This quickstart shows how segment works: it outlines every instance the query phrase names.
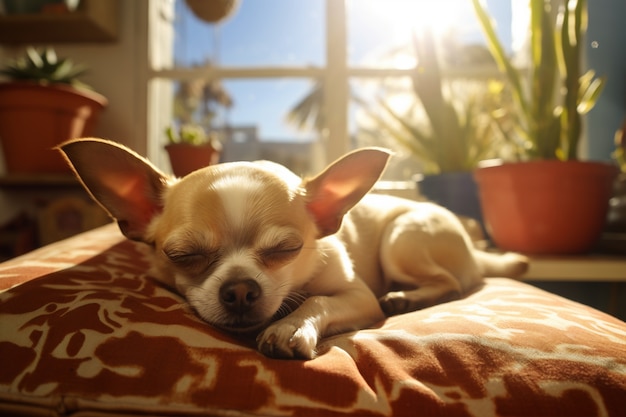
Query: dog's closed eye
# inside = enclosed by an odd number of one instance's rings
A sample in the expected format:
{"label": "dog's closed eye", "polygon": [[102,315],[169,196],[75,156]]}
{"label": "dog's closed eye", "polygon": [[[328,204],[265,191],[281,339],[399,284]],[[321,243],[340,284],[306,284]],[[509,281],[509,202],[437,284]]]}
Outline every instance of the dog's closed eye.
{"label": "dog's closed eye", "polygon": [[276,266],[283,263],[287,262],[297,256],[300,252],[303,246],[303,242],[298,238],[292,237],[285,240],[281,241],[275,245],[267,248],[263,248],[258,251],[259,256],[264,265],[268,267]]}
{"label": "dog's closed eye", "polygon": [[256,241],[255,254],[260,262],[267,267],[271,268],[279,266],[291,260],[297,256],[303,248],[304,242],[298,230],[288,226],[274,226],[266,229],[261,232]]}
{"label": "dog's closed eye", "polygon": [[200,274],[205,272],[214,266],[219,261],[219,255],[218,251],[210,251],[190,250],[190,251],[175,249],[164,249],[163,252],[171,262],[180,268],[192,274]]}

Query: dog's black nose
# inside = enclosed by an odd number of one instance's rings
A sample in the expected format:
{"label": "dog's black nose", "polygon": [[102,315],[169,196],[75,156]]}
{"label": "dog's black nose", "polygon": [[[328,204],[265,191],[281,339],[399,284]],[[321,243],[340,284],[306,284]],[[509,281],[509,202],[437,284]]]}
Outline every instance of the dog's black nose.
{"label": "dog's black nose", "polygon": [[221,286],[219,294],[221,304],[229,310],[236,313],[243,313],[249,310],[260,296],[262,292],[261,288],[255,280],[251,279],[238,279],[227,281]]}

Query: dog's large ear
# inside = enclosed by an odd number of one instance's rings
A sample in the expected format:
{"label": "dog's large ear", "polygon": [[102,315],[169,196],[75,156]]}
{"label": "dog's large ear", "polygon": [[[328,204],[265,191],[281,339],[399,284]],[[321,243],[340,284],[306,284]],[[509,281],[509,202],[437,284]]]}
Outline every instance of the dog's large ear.
{"label": "dog's large ear", "polygon": [[162,210],[162,195],[167,185],[168,178],[148,161],[129,149],[113,142],[92,138],[68,141],[57,147],[64,155],[84,186],[94,199],[117,221],[121,231],[128,239],[145,241],[145,231],[153,217]]}
{"label": "dog's large ear", "polygon": [[313,178],[304,182],[307,199],[307,208],[312,215],[318,227],[321,237],[335,233],[340,227],[344,215],[349,210],[370,190],[382,174],[391,155],[389,151],[378,148],[364,148],[349,153],[331,164],[322,172]]}

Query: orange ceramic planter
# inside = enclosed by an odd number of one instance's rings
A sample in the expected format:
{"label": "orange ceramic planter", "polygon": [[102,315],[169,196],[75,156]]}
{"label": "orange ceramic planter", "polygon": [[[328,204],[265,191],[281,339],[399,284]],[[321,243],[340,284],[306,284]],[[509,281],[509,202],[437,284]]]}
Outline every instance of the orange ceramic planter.
{"label": "orange ceramic planter", "polygon": [[168,153],[173,173],[178,177],[183,177],[196,170],[219,162],[220,152],[210,145],[194,145],[183,143],[166,145],[165,148]]}
{"label": "orange ceramic planter", "polygon": [[479,168],[475,173],[486,225],[494,242],[502,249],[532,254],[575,254],[589,251],[600,237],[606,218],[609,200],[611,196],[612,183],[618,172],[617,168],[611,165],[598,162],[566,161],[536,161]]}
{"label": "orange ceramic planter", "polygon": [[69,173],[69,168],[59,153],[52,148],[69,139],[93,135],[98,116],[107,103],[106,98],[94,92],[79,90],[63,85],[54,85],[44,86],[34,83],[17,82],[0,84],[0,135],[8,173]]}

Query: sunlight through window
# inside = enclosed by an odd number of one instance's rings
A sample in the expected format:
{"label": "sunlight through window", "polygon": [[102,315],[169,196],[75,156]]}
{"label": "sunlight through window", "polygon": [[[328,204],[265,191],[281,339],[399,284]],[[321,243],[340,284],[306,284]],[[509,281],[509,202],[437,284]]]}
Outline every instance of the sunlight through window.
{"label": "sunlight through window", "polygon": [[350,61],[352,65],[359,65],[405,69],[414,67],[416,62],[414,55],[409,47],[413,36],[428,30],[437,38],[452,37],[466,43],[481,42],[482,35],[474,17],[471,2],[464,0],[442,0],[438,1],[426,0],[347,0]]}

